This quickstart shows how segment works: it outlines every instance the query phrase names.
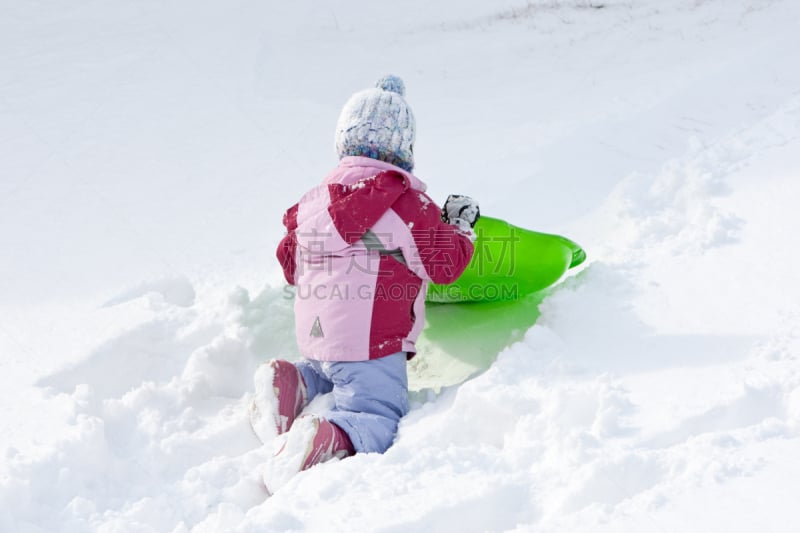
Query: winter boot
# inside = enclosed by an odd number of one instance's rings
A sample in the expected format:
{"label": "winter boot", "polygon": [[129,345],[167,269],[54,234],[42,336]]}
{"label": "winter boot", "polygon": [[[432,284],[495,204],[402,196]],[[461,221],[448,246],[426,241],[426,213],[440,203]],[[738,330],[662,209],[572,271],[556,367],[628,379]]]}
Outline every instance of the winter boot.
{"label": "winter boot", "polygon": [[341,459],[355,454],[355,450],[348,435],[338,426],[323,418],[313,415],[300,417],[290,430],[283,438],[283,442],[277,444],[277,450],[265,465],[264,482],[268,492],[272,494],[287,482],[296,474],[317,464],[336,458]]}
{"label": "winter boot", "polygon": [[255,385],[255,392],[250,411],[250,420],[254,431],[262,443],[269,442],[277,436],[289,430],[297,417],[308,402],[306,386],[298,369],[291,363],[287,361],[274,359],[261,365],[256,372],[254,379]]}

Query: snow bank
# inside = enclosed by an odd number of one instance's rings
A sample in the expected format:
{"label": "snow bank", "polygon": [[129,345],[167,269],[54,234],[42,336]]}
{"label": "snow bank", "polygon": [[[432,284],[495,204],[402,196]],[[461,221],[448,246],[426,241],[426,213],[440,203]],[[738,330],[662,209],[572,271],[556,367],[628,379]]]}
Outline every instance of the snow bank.
{"label": "snow bank", "polygon": [[[796,2],[705,2],[508,2],[417,3],[388,13],[385,6],[306,2],[291,6],[81,5],[73,11],[20,3],[1,19],[0,133],[3,167],[0,243],[15,259],[0,263],[2,380],[9,401],[0,413],[6,447],[0,468],[0,531],[132,531],[784,531],[790,528],[800,472],[800,315],[795,245],[800,191],[800,76],[788,51],[798,48]],[[592,261],[543,300],[538,323],[484,362],[484,371],[466,382],[440,389],[418,386],[395,445],[383,455],[360,455],[301,472],[269,499],[259,479],[270,448],[259,444],[246,419],[255,368],[270,357],[296,358],[290,300],[272,260],[281,213],[331,162],[325,152],[339,108],[349,93],[375,78],[375,64],[403,74],[420,127],[418,162],[435,198],[466,191],[481,200],[484,212],[505,214],[513,223],[569,235],[586,248]],[[371,21],[391,15],[401,28],[377,28]],[[425,364],[422,353],[411,372],[425,373]]]}

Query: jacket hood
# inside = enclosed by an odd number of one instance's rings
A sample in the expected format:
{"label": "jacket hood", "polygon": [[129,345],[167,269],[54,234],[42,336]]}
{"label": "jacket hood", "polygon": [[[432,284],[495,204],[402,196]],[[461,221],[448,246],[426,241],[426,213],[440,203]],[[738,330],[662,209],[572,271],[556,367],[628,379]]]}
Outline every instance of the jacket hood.
{"label": "jacket hood", "polygon": [[394,171],[403,174],[408,180],[409,184],[409,188],[421,192],[425,192],[427,188],[426,184],[410,172],[392,164],[383,161],[361,156],[345,156],[340,161],[339,165],[327,176],[323,182],[324,184],[335,182],[346,184],[352,184],[367,177],[372,176],[384,171]]}

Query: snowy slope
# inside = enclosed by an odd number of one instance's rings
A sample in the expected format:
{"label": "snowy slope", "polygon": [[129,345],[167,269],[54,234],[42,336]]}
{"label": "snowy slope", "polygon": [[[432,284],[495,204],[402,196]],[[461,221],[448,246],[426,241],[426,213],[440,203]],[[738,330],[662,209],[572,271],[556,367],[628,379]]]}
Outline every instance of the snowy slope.
{"label": "snowy slope", "polygon": [[[793,496],[800,488],[800,278],[795,233],[800,227],[800,72],[796,67],[800,5],[792,0],[567,0],[362,3],[331,1],[199,3],[175,2],[6,2],[0,5],[0,381],[0,531],[794,531]],[[587,248],[590,263],[544,301],[538,323],[500,353],[487,371],[459,386],[414,391],[414,407],[387,454],[359,456],[306,471],[268,500],[258,480],[266,453],[249,430],[245,415],[255,367],[270,356],[295,356],[291,312],[273,256],[283,210],[335,163],[331,131],[343,101],[387,71],[403,76],[418,123],[417,169],[436,199],[458,191],[478,197],[484,212],[526,227],[568,235]],[[426,363],[421,356],[412,363],[412,382]]]}

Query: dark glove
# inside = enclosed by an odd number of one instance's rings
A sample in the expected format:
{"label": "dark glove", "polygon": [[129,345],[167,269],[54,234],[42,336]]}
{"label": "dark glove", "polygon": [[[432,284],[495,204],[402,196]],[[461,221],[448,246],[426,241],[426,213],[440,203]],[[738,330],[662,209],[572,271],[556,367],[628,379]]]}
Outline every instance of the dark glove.
{"label": "dark glove", "polygon": [[468,224],[470,228],[473,228],[480,217],[480,212],[478,203],[469,196],[461,195],[449,195],[442,209],[442,220],[447,223],[461,226],[464,223]]}

